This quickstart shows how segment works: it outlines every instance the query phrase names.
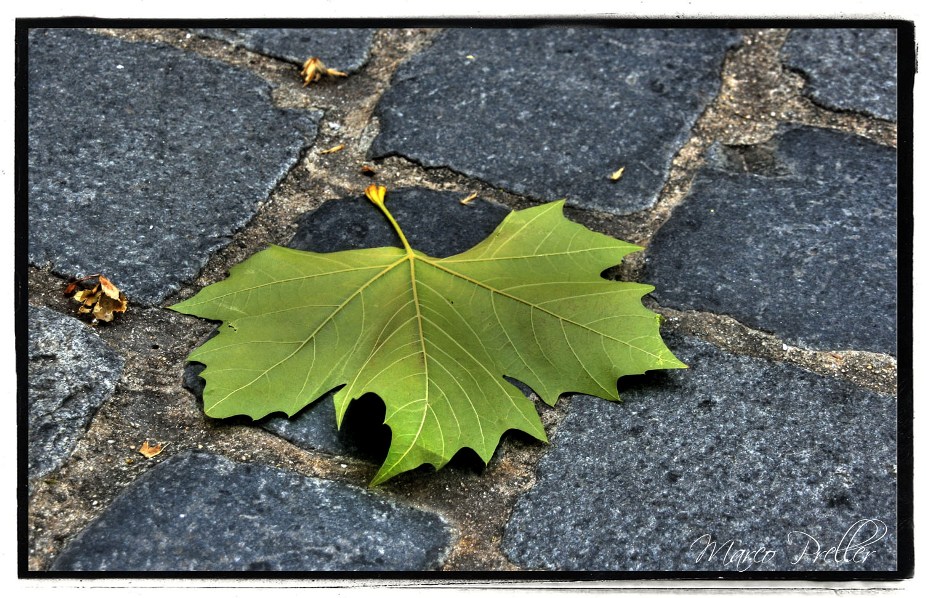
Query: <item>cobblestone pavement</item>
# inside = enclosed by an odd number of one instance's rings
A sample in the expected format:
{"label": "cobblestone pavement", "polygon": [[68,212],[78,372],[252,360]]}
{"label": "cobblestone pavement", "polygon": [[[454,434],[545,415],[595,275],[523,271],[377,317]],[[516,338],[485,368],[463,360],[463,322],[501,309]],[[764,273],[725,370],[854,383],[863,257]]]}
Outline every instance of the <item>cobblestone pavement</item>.
{"label": "cobblestone pavement", "polygon": [[[913,28],[819,29],[623,29],[558,23],[534,28],[361,29],[31,29],[20,38],[28,70],[28,303],[18,315],[28,318],[28,386],[21,424],[28,428],[28,461],[22,489],[26,572],[283,571],[683,572],[840,573],[894,577],[912,571],[906,554],[909,477],[900,458],[912,398],[897,387],[908,347],[898,343],[898,299],[907,287],[898,288],[898,220],[905,179],[897,176],[898,150],[910,142],[898,128],[898,80]],[[621,404],[580,395],[566,396],[553,409],[537,403],[550,443],[509,432],[487,465],[465,450],[440,471],[420,469],[368,489],[390,439],[378,398],[358,399],[338,431],[328,395],[293,417],[210,419],[202,413],[202,365],[185,363],[188,353],[212,333],[215,324],[167,310],[270,243],[323,252],[395,244],[391,229],[361,196],[371,181],[389,188],[389,204],[420,251],[446,256],[472,247],[510,211],[565,197],[567,217],[597,231],[645,246],[607,276],[655,284],[645,304],[664,316],[665,343],[691,368],[620,379]],[[126,293],[130,306],[112,321],[93,325],[62,292],[69,278],[102,273]],[[303,86],[299,68],[310,55],[347,74]],[[139,452],[145,442],[162,450],[149,458]]]}

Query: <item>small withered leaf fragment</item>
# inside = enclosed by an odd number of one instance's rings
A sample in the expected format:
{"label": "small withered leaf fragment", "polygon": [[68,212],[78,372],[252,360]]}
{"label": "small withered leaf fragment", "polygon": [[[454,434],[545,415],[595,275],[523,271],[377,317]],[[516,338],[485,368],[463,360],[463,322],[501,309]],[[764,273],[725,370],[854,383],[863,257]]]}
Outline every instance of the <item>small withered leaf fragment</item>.
{"label": "small withered leaf fragment", "polygon": [[161,453],[166,443],[150,444],[148,440],[145,440],[141,447],[137,450],[140,454],[149,459],[154,457]]}
{"label": "small withered leaf fragment", "polygon": [[78,313],[85,314],[90,313],[102,295],[98,284],[90,289],[84,289],[75,293],[73,299],[81,303],[81,305],[78,309]]}
{"label": "small withered leaf fragment", "polygon": [[97,301],[101,294],[99,286],[95,286],[89,289],[84,289],[75,293],[74,294],[73,299],[86,305],[91,305]]}
{"label": "small withered leaf fragment", "polygon": [[73,295],[80,289],[86,288],[87,282],[88,281],[94,278],[98,278],[101,274],[94,274],[78,278],[70,277],[66,286],[63,292],[64,296],[69,296]]}
{"label": "small withered leaf fragment", "polygon": [[615,181],[619,180],[622,176],[625,169],[625,167],[621,166],[617,171],[613,172],[610,176],[610,180]]}
{"label": "small withered leaf fragment", "polygon": [[316,82],[323,76],[331,76],[348,77],[346,73],[327,67],[318,57],[311,57],[306,60],[300,73],[304,82],[304,87],[311,83]]}
{"label": "small withered leaf fragment", "polygon": [[123,313],[126,309],[126,303],[124,300],[114,299],[104,294],[99,299],[93,309],[93,315],[97,320],[108,322],[112,321],[115,313]]}
{"label": "small withered leaf fragment", "polygon": [[[72,295],[72,299],[81,304],[78,309],[78,313],[83,314],[91,313],[96,321],[112,322],[115,313],[124,313],[127,309],[127,300],[125,296],[111,281],[101,274],[96,274],[69,283],[65,289],[65,295]],[[93,286],[76,290],[79,285],[94,278],[98,281]]]}
{"label": "small withered leaf fragment", "polygon": [[474,192],[462,199],[460,201],[461,204],[465,205],[467,204],[473,200],[478,196],[478,192]]}
{"label": "small withered leaf fragment", "polygon": [[120,296],[120,292],[118,288],[110,281],[104,276],[100,275],[98,278],[100,286],[104,294],[109,297],[113,299],[118,300]]}

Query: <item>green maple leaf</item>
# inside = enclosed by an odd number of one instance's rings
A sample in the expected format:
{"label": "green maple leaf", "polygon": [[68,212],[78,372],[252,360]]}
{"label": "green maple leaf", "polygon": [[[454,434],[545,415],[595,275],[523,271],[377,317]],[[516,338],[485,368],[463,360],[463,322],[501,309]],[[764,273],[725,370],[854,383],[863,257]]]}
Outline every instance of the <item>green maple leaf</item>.
{"label": "green maple leaf", "polygon": [[272,246],[231,269],[229,277],[200,291],[197,295],[172,307],[176,311],[224,322],[218,335],[193,351],[188,360],[206,364],[204,402],[206,415],[219,418],[243,414],[256,419],[279,410],[292,416],[325,393],[341,385],[334,398],[338,427],[351,401],[369,392],[383,399],[392,438],[388,454],[372,485],[427,463],[439,469],[462,447],[470,447],[487,463],[505,430],[517,429],[546,442],[545,432],[533,403],[503,376],[523,381],[551,406],[563,392],[579,392],[617,401],[616,379],[649,370],[686,367],[665,346],[659,334],[659,316],[643,307],[639,299],[654,289],[649,285],[605,280],[600,273],[640,247],[591,231],[563,217],[561,201],[510,213],[487,239],[464,253],[437,260],[413,249],[384,204],[385,188],[373,186],[366,193],[396,229],[404,246],[317,253]]}

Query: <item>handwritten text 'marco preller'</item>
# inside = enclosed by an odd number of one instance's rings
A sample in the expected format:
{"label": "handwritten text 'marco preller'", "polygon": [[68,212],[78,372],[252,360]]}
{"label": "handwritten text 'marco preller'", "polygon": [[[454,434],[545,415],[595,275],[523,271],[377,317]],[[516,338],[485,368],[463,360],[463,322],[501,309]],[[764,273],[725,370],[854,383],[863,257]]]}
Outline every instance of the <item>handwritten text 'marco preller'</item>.
{"label": "handwritten text 'marco preller'", "polygon": [[[804,531],[792,531],[787,534],[788,562],[793,566],[813,564],[822,565],[828,563],[851,568],[851,565],[865,563],[876,551],[871,547],[886,535],[888,530],[887,525],[883,521],[876,519],[862,519],[852,524],[839,538],[837,542],[830,543]],[[774,562],[783,549],[775,549],[764,545],[758,546],[749,546],[738,540],[728,540],[719,544],[710,534],[703,534],[690,544],[689,549],[696,552],[695,562],[711,562],[743,572],[755,566]]]}

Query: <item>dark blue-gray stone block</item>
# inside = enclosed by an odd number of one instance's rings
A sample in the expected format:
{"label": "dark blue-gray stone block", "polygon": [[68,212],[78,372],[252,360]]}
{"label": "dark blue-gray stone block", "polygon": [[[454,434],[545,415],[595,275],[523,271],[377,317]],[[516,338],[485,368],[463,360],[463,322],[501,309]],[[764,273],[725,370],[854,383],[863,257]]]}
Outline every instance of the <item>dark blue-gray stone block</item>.
{"label": "dark blue-gray stone block", "polygon": [[782,49],[782,58],[785,66],[802,71],[809,79],[806,92],[816,103],[835,109],[865,112],[880,118],[897,121],[897,30],[880,28],[851,29],[843,28],[822,29],[796,29],[791,31]]}
{"label": "dark blue-gray stone block", "polygon": [[[388,189],[386,197],[386,205],[401,227],[409,242],[415,249],[434,257],[445,257],[464,252],[489,236],[509,212],[508,208],[477,199],[465,205],[459,202],[466,194],[420,188]],[[386,246],[402,246],[399,238],[380,210],[365,197],[358,196],[327,202],[316,210],[302,216],[298,222],[299,227],[288,246],[297,249],[319,252],[327,252]]]}
{"label": "dark blue-gray stone block", "polygon": [[863,139],[823,129],[797,128],[785,131],[768,148],[715,148],[711,164],[698,174],[688,196],[652,240],[647,251],[646,281],[657,286],[653,295],[662,306],[727,314],[754,328],[770,331],[789,343],[817,349],[851,349],[896,354],[896,242],[897,194],[896,151]]}
{"label": "dark blue-gray stone block", "polygon": [[451,539],[451,530],[439,516],[393,502],[375,493],[335,482],[311,478],[264,465],[239,463],[209,453],[189,452],[172,457],[135,480],[106,511],[68,544],[53,564],[52,571],[352,571],[423,570],[439,568]]}
{"label": "dark blue-gray stone block", "polygon": [[133,43],[68,28],[30,31],[28,52],[29,152],[29,262],[38,265],[50,264],[60,275],[102,272],[125,291],[131,303],[156,304],[195,276],[211,255],[254,215],[257,206],[297,161],[300,153],[314,137],[316,115],[276,109],[271,103],[269,86],[254,74],[161,44]]}
{"label": "dark blue-gray stone block", "polygon": [[261,426],[299,447],[335,455],[343,455],[379,463],[385,461],[392,434],[383,423],[385,416],[385,408],[381,400],[372,395],[365,396],[352,403],[340,427],[337,427],[332,390],[290,418],[282,414],[272,414],[258,421]]}
{"label": "dark blue-gray stone block", "polygon": [[349,28],[212,28],[208,29],[192,29],[196,34],[224,41],[244,47],[250,50],[301,65],[305,60],[312,56],[321,58],[327,66],[346,72],[355,72],[368,61],[375,29]]}
{"label": "dark blue-gray stone block", "polygon": [[[667,345],[691,368],[623,379],[619,386],[624,403],[611,403],[592,397],[576,396],[539,465],[537,484],[517,502],[504,534],[503,551],[521,567],[560,570],[642,571],[890,571],[896,569],[896,400],[788,365],[728,354],[695,339],[666,334]],[[856,527],[855,548],[827,554],[828,549],[851,542],[855,523],[869,521]],[[715,554],[704,550],[713,541]]]}
{"label": "dark blue-gray stone block", "polygon": [[[652,206],[663,185],[673,156],[687,139],[691,126],[720,88],[720,68],[725,53],[739,38],[732,31],[717,29],[612,29],[596,27],[544,27],[516,29],[447,29],[430,47],[403,64],[375,110],[381,122],[381,132],[369,150],[373,158],[399,154],[430,167],[444,166],[513,192],[544,200],[566,199],[573,205],[624,215]],[[608,176],[624,166],[622,179],[612,182]]]}
{"label": "dark blue-gray stone block", "polygon": [[122,374],[124,359],[99,338],[89,326],[78,320],[44,308],[29,306],[28,311],[28,472],[30,480],[41,477],[55,470],[70,456],[100,405],[111,395]]}

